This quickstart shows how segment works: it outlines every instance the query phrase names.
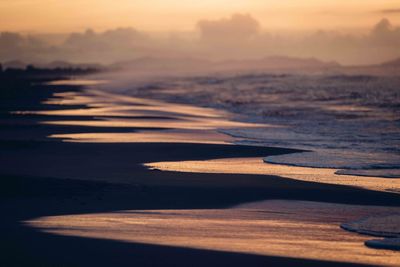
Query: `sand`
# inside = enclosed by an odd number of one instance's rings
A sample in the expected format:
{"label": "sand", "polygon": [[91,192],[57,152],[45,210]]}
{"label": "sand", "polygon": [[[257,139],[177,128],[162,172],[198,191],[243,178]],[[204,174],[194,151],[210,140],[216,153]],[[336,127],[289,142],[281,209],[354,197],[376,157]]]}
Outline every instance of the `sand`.
{"label": "sand", "polygon": [[400,187],[400,179],[394,179],[378,177],[364,177],[349,175],[336,175],[337,169],[323,168],[315,168],[291,166],[276,164],[266,163],[260,158],[228,158],[226,159],[205,160],[197,161],[180,161],[154,162],[145,164],[148,168],[169,171],[193,172],[204,173],[231,173],[269,175],[278,175],[287,178],[304,181],[340,185],[344,185],[358,187],[378,191],[388,191],[396,193],[400,193],[398,190]]}
{"label": "sand", "polygon": [[48,233],[70,236],[75,236],[91,238],[98,238],[146,244],[152,244],[222,251],[291,257],[339,262],[349,262],[393,266],[399,266],[399,253],[392,251],[383,251],[366,248],[363,243],[368,237],[350,233],[339,228],[340,222],[350,220],[368,214],[384,214],[399,211],[399,208],[388,208],[373,206],[364,206],[329,204],[317,202],[287,201],[271,200],[270,201],[258,202],[227,209],[169,210],[129,210],[106,213],[44,217],[25,222],[29,226],[36,227]]}

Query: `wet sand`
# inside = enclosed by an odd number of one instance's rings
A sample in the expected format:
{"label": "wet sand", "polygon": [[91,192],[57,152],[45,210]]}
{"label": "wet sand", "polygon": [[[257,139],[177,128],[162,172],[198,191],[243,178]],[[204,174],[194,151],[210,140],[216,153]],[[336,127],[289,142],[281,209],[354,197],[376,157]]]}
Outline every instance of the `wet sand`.
{"label": "wet sand", "polygon": [[38,228],[48,233],[70,236],[76,236],[90,238],[97,238],[147,244],[152,244],[222,251],[318,260],[398,266],[399,262],[399,252],[376,250],[365,247],[363,243],[370,238],[366,236],[349,233],[339,228],[341,222],[354,220],[363,216],[386,214],[399,212],[399,208],[389,208],[373,206],[361,206],[312,202],[270,200],[261,202],[247,204],[227,209],[167,210],[131,210],[106,213],[44,217],[25,222],[29,226]]}
{"label": "wet sand", "polygon": [[[5,252],[0,259],[8,266],[30,265],[55,266],[115,265],[120,266],[202,266],[207,265],[244,266],[306,266],[363,264],[397,265],[400,261],[399,252],[369,249],[362,244],[368,237],[340,229],[340,223],[373,213],[390,213],[398,211],[400,202],[399,194],[369,190],[346,185],[320,183],[316,181],[286,178],[287,172],[212,171],[221,159],[260,160],[265,156],[299,152],[291,149],[253,147],[234,145],[234,139],[216,132],[219,128],[255,127],[259,125],[232,121],[232,116],[226,112],[128,97],[95,91],[95,84],[83,92],[81,87],[57,83],[49,86],[36,86],[41,89],[39,96],[27,102],[24,96],[19,96],[15,106],[3,108],[2,119],[5,123],[0,134],[1,160],[0,172],[4,187],[1,191],[2,233],[1,249]],[[209,171],[187,172],[185,168],[166,171],[151,170],[145,165],[152,166],[158,162],[191,166],[186,162],[209,162],[214,159],[216,163]],[[270,200],[259,206],[236,206],[260,200]]]}
{"label": "wet sand", "polygon": [[370,190],[387,192],[400,193],[400,179],[394,179],[378,177],[363,177],[351,175],[342,175],[336,174],[337,169],[323,168],[314,168],[293,166],[289,166],[277,164],[266,163],[260,158],[230,158],[226,159],[222,159],[195,161],[178,161],[156,162],[144,164],[149,168],[167,171],[195,172],[202,173],[259,174],[266,175],[277,175],[288,178],[297,180],[330,184],[343,185],[358,187]]}

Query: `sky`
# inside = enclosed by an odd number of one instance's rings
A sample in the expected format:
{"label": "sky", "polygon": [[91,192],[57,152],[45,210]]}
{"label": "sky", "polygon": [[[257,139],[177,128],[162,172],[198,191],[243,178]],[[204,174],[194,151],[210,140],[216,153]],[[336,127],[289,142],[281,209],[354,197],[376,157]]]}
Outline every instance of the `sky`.
{"label": "sky", "polygon": [[104,30],[119,27],[132,27],[147,31],[189,31],[195,29],[197,21],[204,19],[216,19],[229,16],[235,13],[248,13],[260,22],[262,28],[268,30],[290,30],[341,29],[347,30],[364,29],[372,27],[377,21],[383,17],[390,19],[393,24],[400,24],[400,0],[337,0],[333,1],[315,0],[205,0],[198,1],[188,0],[70,0],[66,1],[56,0],[0,0],[0,31],[35,32],[42,32],[46,33],[80,31],[89,28],[97,30]]}
{"label": "sky", "polygon": [[311,57],[326,61],[335,61],[344,65],[362,64],[375,64],[400,58],[400,0],[337,0],[333,1],[311,0],[199,0],[70,0],[0,0],[0,62],[19,60],[25,62],[50,62],[54,61],[89,62],[106,64],[145,57],[166,57],[183,58],[192,57],[217,60],[260,58],[271,56],[283,56],[307,58]]}

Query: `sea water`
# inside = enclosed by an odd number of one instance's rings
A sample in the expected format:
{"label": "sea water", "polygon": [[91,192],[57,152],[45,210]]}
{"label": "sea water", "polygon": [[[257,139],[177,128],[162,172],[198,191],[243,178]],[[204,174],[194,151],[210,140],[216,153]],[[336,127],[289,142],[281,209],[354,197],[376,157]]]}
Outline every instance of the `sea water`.
{"label": "sea water", "polygon": [[127,93],[145,97],[155,97],[169,101],[192,104],[228,110],[238,115],[236,119],[277,126],[254,128],[221,130],[225,133],[241,139],[240,144],[284,147],[301,149],[306,152],[264,158],[266,162],[310,167],[339,169],[337,174],[346,174],[400,178],[400,76],[342,75],[268,74],[252,74],[250,75],[216,75],[197,77],[173,78],[130,88]]}

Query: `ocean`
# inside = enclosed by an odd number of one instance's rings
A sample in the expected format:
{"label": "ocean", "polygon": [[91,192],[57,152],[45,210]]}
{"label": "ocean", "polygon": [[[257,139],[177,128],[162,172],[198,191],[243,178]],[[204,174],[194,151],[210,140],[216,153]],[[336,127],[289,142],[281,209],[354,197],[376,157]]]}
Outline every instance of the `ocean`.
{"label": "ocean", "polygon": [[239,144],[293,148],[304,150],[305,152],[286,155],[266,157],[265,162],[319,168],[336,168],[338,174],[400,178],[400,76],[342,75],[270,74],[217,75],[183,77],[162,79],[130,87],[124,93],[141,97],[156,98],[169,101],[227,110],[235,114],[235,120],[262,123],[266,123],[266,127],[220,130],[224,133],[240,139]]}

